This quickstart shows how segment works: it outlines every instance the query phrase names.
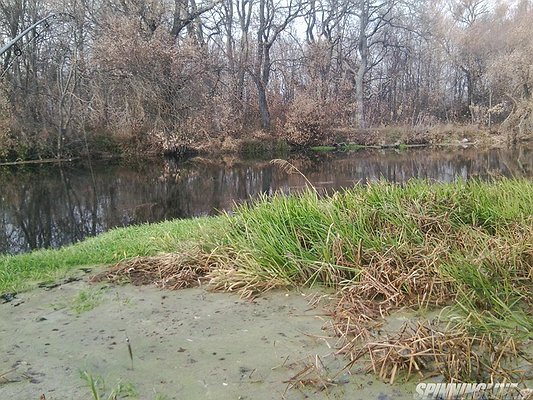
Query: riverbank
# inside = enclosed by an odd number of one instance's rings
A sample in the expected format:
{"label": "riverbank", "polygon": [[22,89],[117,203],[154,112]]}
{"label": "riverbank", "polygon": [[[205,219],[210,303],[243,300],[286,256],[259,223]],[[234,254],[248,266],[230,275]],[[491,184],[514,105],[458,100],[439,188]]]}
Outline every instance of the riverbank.
{"label": "riverbank", "polygon": [[[331,196],[318,196],[312,189],[299,196],[265,198],[253,205],[243,206],[230,215],[120,229],[58,251],[41,251],[23,255],[0,257],[0,291],[14,291],[31,287],[33,282],[44,280],[52,281],[84,266],[118,263],[114,268],[98,275],[94,280],[157,284],[161,288],[182,288],[202,284],[211,290],[236,292],[244,297],[252,298],[274,288],[329,286],[337,294],[330,307],[334,330],[345,342],[339,349],[353,359],[372,357],[370,369],[383,379],[393,382],[400,376],[441,374],[447,379],[518,379],[515,367],[521,350],[530,347],[533,328],[533,271],[533,185],[530,181],[501,179],[493,182],[471,181],[437,185],[414,180],[402,186],[382,183],[359,187]],[[420,321],[400,327],[385,337],[380,329],[384,317],[407,307],[421,313]],[[426,318],[428,310],[441,310],[438,320]],[[284,164],[288,172],[294,172],[292,165]],[[532,374],[530,367],[521,372]]]}
{"label": "riverbank", "polygon": [[439,124],[431,126],[387,126],[363,129],[347,128],[332,128],[327,130],[279,131],[267,132],[257,131],[248,135],[226,136],[218,140],[210,140],[203,143],[195,143],[190,145],[190,151],[200,154],[237,154],[245,156],[257,156],[263,155],[274,156],[296,151],[355,151],[367,148],[380,149],[396,148],[401,149],[416,147],[446,146],[453,147],[458,146],[503,147],[513,145],[519,142],[529,142],[533,137],[530,133],[518,137],[497,129],[487,129],[477,125],[461,124]]}

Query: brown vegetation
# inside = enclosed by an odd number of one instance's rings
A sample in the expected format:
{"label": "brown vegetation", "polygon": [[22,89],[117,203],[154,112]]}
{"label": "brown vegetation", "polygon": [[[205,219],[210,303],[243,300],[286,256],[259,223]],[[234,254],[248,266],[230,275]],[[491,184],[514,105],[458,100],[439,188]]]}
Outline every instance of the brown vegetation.
{"label": "brown vegetation", "polygon": [[198,251],[189,251],[185,253],[173,253],[160,256],[144,257],[137,257],[118,263],[113,269],[94,276],[91,280],[94,282],[106,281],[117,282],[121,282],[125,281],[135,285],[154,285],[163,289],[175,290],[190,287],[198,286],[208,273],[212,271],[213,267],[209,264],[207,259],[203,262],[199,261],[206,257]]}

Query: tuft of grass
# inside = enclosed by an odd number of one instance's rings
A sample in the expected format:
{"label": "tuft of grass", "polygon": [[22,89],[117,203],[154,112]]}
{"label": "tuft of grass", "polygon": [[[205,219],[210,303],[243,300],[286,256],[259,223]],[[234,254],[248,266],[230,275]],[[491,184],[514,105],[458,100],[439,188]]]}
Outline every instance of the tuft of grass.
{"label": "tuft of grass", "polygon": [[99,376],[94,376],[90,373],[86,371],[80,371],[80,378],[85,381],[90,391],[93,400],[113,400],[127,398],[137,398],[138,396],[137,391],[134,385],[130,383],[125,383],[119,382],[112,388],[108,388],[103,378]]}

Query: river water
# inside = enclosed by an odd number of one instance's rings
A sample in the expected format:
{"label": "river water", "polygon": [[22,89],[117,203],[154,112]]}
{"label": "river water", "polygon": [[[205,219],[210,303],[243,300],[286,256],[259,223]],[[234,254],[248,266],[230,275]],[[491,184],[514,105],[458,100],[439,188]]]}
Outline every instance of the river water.
{"label": "river water", "polygon": [[[55,248],[72,243],[116,227],[172,219],[216,214],[222,210],[230,210],[235,204],[256,197],[262,193],[270,194],[276,191],[289,192],[305,187],[305,180],[297,174],[290,175],[267,160],[246,160],[228,157],[212,159],[198,157],[184,161],[166,160],[127,166],[107,162],[26,167],[0,167],[0,253],[20,253],[39,248]],[[381,179],[396,182],[403,182],[414,177],[438,181],[451,181],[476,177],[483,179],[493,176],[533,177],[533,147],[519,147],[512,149],[494,149],[458,148],[391,150],[362,150],[353,152],[304,155],[293,155],[289,159],[316,187],[331,191]]]}

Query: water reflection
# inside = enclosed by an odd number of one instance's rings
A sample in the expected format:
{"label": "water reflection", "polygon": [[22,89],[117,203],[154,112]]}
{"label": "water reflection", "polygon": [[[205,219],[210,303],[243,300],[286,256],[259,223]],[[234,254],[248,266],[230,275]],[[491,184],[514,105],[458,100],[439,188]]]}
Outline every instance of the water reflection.
{"label": "water reflection", "polygon": [[[17,253],[45,247],[59,247],[119,226],[170,219],[213,214],[220,210],[230,210],[234,204],[255,197],[261,193],[271,194],[278,189],[286,193],[303,187],[306,183],[300,175],[289,175],[265,161],[246,161],[230,158],[214,160],[197,158],[183,163],[168,160],[135,168],[116,165],[98,165],[91,168],[81,165],[44,166],[27,169],[0,169],[0,252]],[[327,154],[293,157],[290,161],[301,170],[314,185],[329,191],[352,186],[357,183],[385,179],[396,182],[402,182],[412,177],[441,181],[452,181],[458,178],[485,177],[495,175],[533,177],[533,149],[521,147],[513,150],[503,149],[484,150],[474,149],[411,150],[402,152],[373,150],[342,154]]]}

